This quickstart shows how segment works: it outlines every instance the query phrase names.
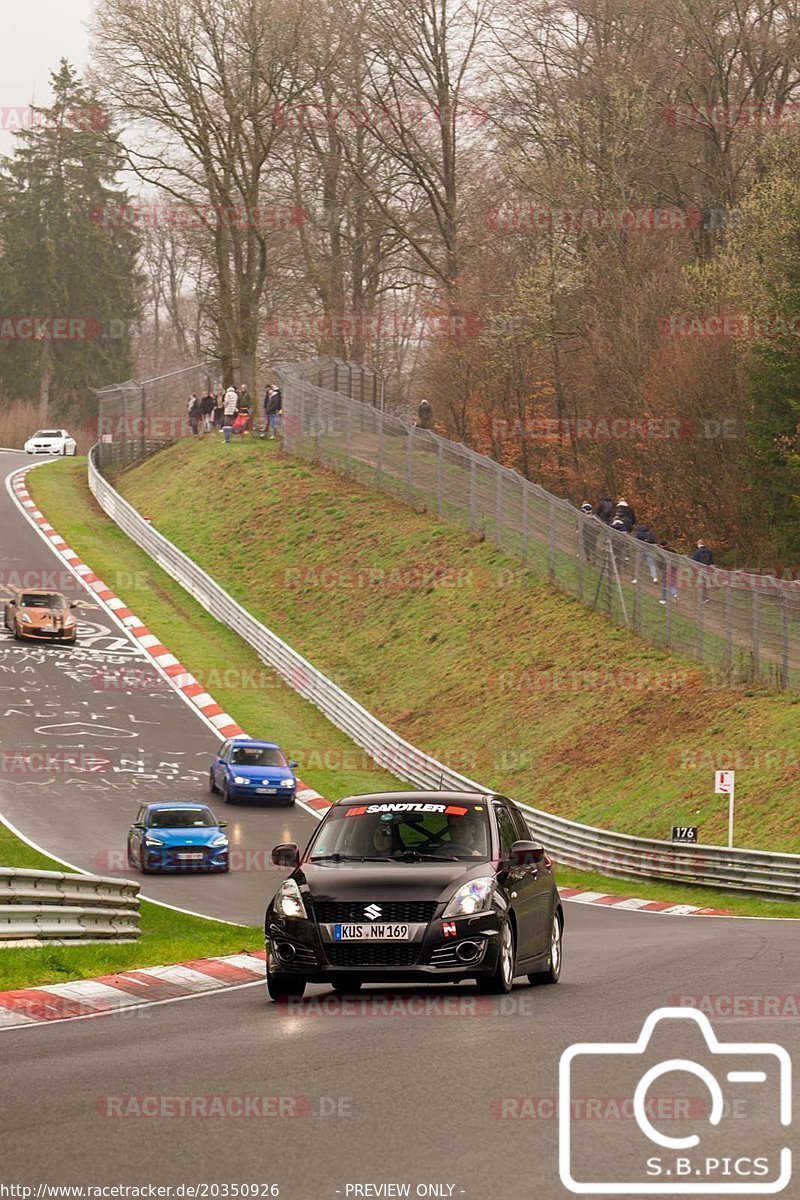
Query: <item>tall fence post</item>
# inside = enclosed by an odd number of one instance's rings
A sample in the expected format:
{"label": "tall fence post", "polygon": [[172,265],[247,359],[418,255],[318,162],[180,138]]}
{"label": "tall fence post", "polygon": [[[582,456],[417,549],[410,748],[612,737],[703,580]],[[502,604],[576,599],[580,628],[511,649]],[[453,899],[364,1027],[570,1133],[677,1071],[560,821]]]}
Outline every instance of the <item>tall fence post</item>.
{"label": "tall fence post", "polygon": [[348,476],[352,476],[353,447],[352,443],[353,439],[353,411],[352,406],[348,405],[347,410],[347,424],[346,435],[347,457],[347,468]]}
{"label": "tall fence post", "polygon": [[786,593],[781,593],[780,600],[782,624],[782,656],[781,675],[782,687],[787,690],[789,689],[790,680],[789,669],[789,617],[787,599]]}
{"label": "tall fence post", "polygon": [[524,479],[523,483],[522,502],[522,561],[524,566],[527,566],[529,533],[528,524],[528,510],[529,488],[528,482]]}
{"label": "tall fence post", "polygon": [[380,489],[382,483],[384,444],[384,415],[380,410],[376,410],[376,416],[378,423],[378,439],[377,464],[377,485]]}
{"label": "tall fence post", "polygon": [[696,609],[696,653],[698,658],[702,663],[703,659],[704,619],[704,611],[705,589],[703,583],[702,571],[696,571],[692,573],[697,594]]}
{"label": "tall fence post", "polygon": [[503,475],[502,468],[496,464],[495,471],[496,480],[495,495],[495,544],[502,547],[503,533]]}
{"label": "tall fence post", "polygon": [[548,561],[548,574],[551,581],[555,576],[555,515],[554,502],[551,497],[548,503],[548,540],[549,544]]}
{"label": "tall fence post", "polygon": [[443,444],[440,439],[437,443],[437,514],[441,516],[443,511]]}
{"label": "tall fence post", "polygon": [[759,594],[758,590],[754,587],[751,592],[752,598],[752,653],[754,678],[758,679],[760,676],[760,615]]}
{"label": "tall fence post", "polygon": [[146,436],[147,414],[147,407],[146,388],[144,384],[141,385],[140,410],[140,441],[139,456],[143,458],[146,452]]}
{"label": "tall fence post", "polygon": [[469,512],[470,528],[474,531],[476,527],[476,504],[477,482],[477,465],[474,457],[470,457],[469,507]]}
{"label": "tall fence post", "polygon": [[407,496],[409,504],[414,505],[413,476],[413,472],[414,436],[415,426],[411,425],[408,430],[406,454],[406,468]]}
{"label": "tall fence post", "polygon": [[725,654],[726,674],[729,680],[732,673],[733,667],[732,611],[732,601],[733,589],[729,585],[725,590]]}

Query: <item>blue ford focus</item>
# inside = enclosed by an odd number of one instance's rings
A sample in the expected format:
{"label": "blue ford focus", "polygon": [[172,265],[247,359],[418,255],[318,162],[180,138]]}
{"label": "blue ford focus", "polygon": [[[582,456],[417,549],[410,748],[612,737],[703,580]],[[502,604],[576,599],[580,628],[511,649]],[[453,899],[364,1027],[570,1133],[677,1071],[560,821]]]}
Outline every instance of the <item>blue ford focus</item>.
{"label": "blue ford focus", "polygon": [[224,832],[228,822],[220,822],[207,805],[187,802],[143,804],[128,832],[127,849],[128,866],[146,873],[165,871],[215,871],[224,872],[229,870],[229,839]]}
{"label": "blue ford focus", "polygon": [[279,746],[273,742],[237,737],[223,742],[210,767],[209,786],[211,793],[220,793],[225,803],[235,799],[253,799],[261,802],[294,805],[297,783],[293,770],[297,763],[288,761]]}

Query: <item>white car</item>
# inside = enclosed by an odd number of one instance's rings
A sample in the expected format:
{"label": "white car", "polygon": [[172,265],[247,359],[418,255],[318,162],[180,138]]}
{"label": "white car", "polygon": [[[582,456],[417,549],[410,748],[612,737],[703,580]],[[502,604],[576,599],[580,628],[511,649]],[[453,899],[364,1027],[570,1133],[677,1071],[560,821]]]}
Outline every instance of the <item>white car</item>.
{"label": "white car", "polygon": [[45,454],[71,456],[76,454],[76,442],[65,429],[50,429],[38,431],[25,442],[24,451],[29,454]]}

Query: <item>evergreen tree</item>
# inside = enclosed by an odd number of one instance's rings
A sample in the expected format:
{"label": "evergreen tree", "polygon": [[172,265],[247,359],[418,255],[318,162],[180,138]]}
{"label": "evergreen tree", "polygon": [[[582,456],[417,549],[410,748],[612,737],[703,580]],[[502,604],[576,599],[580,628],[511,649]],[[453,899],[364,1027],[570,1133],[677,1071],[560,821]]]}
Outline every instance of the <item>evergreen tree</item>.
{"label": "evergreen tree", "polygon": [[82,396],[87,388],[132,375],[131,330],[139,314],[137,263],[138,237],[124,219],[129,197],[116,181],[125,159],[117,136],[108,126],[96,98],[65,59],[51,78],[53,103],[47,108],[34,108],[30,128],[18,132],[14,153],[0,166],[0,385],[13,398],[40,398],[39,423],[48,424],[48,400],[63,402]]}

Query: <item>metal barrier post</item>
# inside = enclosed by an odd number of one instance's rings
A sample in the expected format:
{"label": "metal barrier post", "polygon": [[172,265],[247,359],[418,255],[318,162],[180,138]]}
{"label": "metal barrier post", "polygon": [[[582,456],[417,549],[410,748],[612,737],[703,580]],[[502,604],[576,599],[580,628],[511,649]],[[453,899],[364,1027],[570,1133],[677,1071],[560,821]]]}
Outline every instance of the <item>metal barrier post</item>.
{"label": "metal barrier post", "polygon": [[495,543],[498,547],[502,545],[503,531],[503,475],[501,467],[498,464],[495,468],[496,481],[495,496]]}
{"label": "metal barrier post", "polygon": [[440,440],[437,445],[437,514],[441,516],[443,511],[443,445]]}
{"label": "metal barrier post", "polygon": [[414,501],[413,486],[413,452],[414,432],[415,428],[412,424],[408,429],[407,440],[406,458],[407,494],[408,502],[413,505]]}

